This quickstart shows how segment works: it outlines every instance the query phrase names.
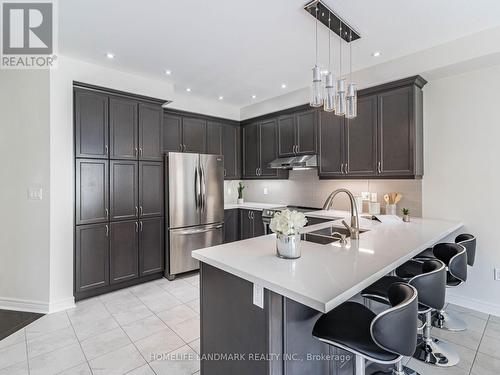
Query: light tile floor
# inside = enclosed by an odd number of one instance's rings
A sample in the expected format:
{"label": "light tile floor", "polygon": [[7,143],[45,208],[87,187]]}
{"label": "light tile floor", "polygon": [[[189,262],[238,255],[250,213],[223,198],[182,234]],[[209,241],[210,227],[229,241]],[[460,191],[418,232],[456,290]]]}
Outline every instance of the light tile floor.
{"label": "light tile floor", "polygon": [[[47,315],[8,337],[0,341],[0,375],[50,375],[54,374],[77,375],[122,375],[161,375],[165,374],[182,375],[199,374],[199,361],[197,357],[199,350],[199,276],[195,275],[171,281],[161,279],[79,302],[75,308],[63,312]],[[435,368],[410,359],[407,365],[425,375],[500,375],[500,318],[451,305],[447,308],[460,312],[469,325],[469,330],[464,332],[447,332],[433,328],[433,335],[452,342],[460,353],[461,363],[453,368]]]}

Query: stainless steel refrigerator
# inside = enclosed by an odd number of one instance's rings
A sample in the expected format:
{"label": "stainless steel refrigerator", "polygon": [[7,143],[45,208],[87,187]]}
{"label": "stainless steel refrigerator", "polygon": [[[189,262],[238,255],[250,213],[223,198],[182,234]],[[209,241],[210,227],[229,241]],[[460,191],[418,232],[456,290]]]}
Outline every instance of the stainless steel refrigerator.
{"label": "stainless steel refrigerator", "polygon": [[187,153],[172,153],[165,154],[165,174],[166,178],[165,192],[168,216],[167,231],[167,259],[166,276],[171,280],[178,274],[199,269],[199,262],[191,257],[191,251],[198,249],[222,244],[223,238],[224,204],[223,183],[224,179],[223,156]]}

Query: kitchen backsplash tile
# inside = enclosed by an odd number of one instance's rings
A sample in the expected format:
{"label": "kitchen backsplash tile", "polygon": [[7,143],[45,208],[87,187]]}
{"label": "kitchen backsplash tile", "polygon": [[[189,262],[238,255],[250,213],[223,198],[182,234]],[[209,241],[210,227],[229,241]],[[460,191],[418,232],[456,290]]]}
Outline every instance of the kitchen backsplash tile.
{"label": "kitchen backsplash tile", "polygon": [[[398,204],[398,211],[404,207],[409,208],[412,216],[418,217],[422,215],[422,185],[421,180],[320,180],[315,169],[306,171],[290,171],[290,176],[288,180],[245,180],[244,200],[249,201],[267,203],[279,203],[315,207],[320,208],[330,193],[337,188],[347,188],[356,195],[360,195],[362,191],[376,192],[378,200],[381,204],[381,210],[384,214],[385,203],[383,198],[384,194],[391,192],[399,192],[404,196]],[[238,181],[225,181],[224,186],[226,203],[236,203]],[[349,209],[349,201],[345,195],[339,195],[334,202],[334,208],[339,209]],[[263,194],[266,187],[268,194]]]}

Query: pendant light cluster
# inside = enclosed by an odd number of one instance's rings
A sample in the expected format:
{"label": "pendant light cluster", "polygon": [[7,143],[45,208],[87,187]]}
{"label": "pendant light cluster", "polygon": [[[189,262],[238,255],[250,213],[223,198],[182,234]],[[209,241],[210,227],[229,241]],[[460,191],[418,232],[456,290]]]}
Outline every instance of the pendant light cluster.
{"label": "pendant light cluster", "polygon": [[[352,80],[352,41],[359,38],[358,34],[353,35],[353,30],[332,12],[328,10],[328,18],[320,21],[328,26],[328,68],[324,77],[324,85],[322,79],[321,70],[318,63],[318,15],[320,11],[318,5],[325,7],[321,2],[317,1],[311,4],[314,8],[306,6],[306,10],[316,17],[315,29],[316,55],[316,61],[312,70],[313,76],[311,90],[310,105],[313,107],[319,107],[323,106],[324,111],[329,112],[333,112],[339,116],[344,116],[349,119],[357,117],[357,89],[356,85]],[[332,64],[331,41],[331,35],[332,29],[331,25],[332,17],[336,17],[340,25],[338,31],[334,30],[339,36],[339,59],[338,76],[335,83],[335,75]],[[349,79],[347,80],[342,71],[342,56],[343,38],[349,45]]]}

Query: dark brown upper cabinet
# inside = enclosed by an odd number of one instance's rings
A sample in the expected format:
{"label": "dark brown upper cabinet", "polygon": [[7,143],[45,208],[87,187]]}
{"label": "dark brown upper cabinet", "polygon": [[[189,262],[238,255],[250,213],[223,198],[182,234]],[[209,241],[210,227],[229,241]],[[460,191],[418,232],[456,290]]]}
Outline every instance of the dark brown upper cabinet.
{"label": "dark brown upper cabinet", "polygon": [[413,105],[414,96],[412,87],[405,87],[398,89],[392,90],[379,94],[378,99],[378,121],[379,131],[378,135],[379,149],[379,164],[378,169],[380,174],[384,176],[394,176],[415,175],[415,152],[414,152],[416,136],[415,131],[415,123]]}
{"label": "dark brown upper cabinet", "polygon": [[110,136],[110,159],[131,159],[133,160],[138,158],[138,113],[136,101],[120,98],[111,97],[109,106]]}
{"label": "dark brown upper cabinet", "polygon": [[164,191],[163,164],[159,162],[140,162],[139,163],[139,218],[146,218],[158,216],[162,216],[164,207],[163,200]]}
{"label": "dark brown upper cabinet", "polygon": [[195,117],[189,117],[167,113],[164,118],[163,127],[163,152],[182,152],[205,153],[207,152],[207,120]]}
{"label": "dark brown upper cabinet", "polygon": [[319,144],[318,167],[318,173],[320,177],[342,177],[344,174],[344,151],[345,117],[336,116],[333,112],[320,111],[319,114],[320,119],[319,124]]}
{"label": "dark brown upper cabinet", "polygon": [[110,283],[113,284],[137,278],[139,273],[139,251],[138,247],[139,241],[139,228],[140,226],[138,221],[122,221],[120,222],[114,222],[110,224]]}
{"label": "dark brown upper cabinet", "polygon": [[182,122],[182,127],[183,149],[184,152],[205,153],[206,151],[206,135],[207,121],[199,118],[183,117]]}
{"label": "dark brown upper cabinet", "polygon": [[160,272],[164,270],[164,231],[163,218],[152,218],[152,219],[139,220],[139,275],[144,276]]}
{"label": "dark brown upper cabinet", "polygon": [[109,162],[107,160],[87,159],[77,159],[75,164],[76,168],[76,205],[75,210],[76,218],[75,220],[77,225],[95,223],[101,222],[109,220],[109,203],[108,166]]}
{"label": "dark brown upper cabinet", "polygon": [[288,172],[269,168],[269,163],[278,157],[278,118],[272,118],[246,125],[242,128],[243,158],[243,171],[242,178],[249,179],[253,179],[257,178],[268,179],[287,178]]}
{"label": "dark brown upper cabinet", "polygon": [[427,82],[418,76],[362,90],[358,94],[358,114],[356,118],[350,120],[320,111],[320,129],[319,140],[320,144],[319,177],[325,178],[420,178],[423,174],[423,97],[422,88]]}
{"label": "dark brown upper cabinet", "polygon": [[107,95],[91,92],[84,90],[74,89],[75,111],[75,156],[85,158],[108,158],[109,154],[109,118],[108,114],[109,110],[109,100]]}
{"label": "dark brown upper cabinet", "polygon": [[139,160],[162,161],[163,157],[162,143],[162,128],[163,110],[160,105],[156,105],[144,103],[139,103]]}
{"label": "dark brown upper cabinet", "polygon": [[109,285],[109,224],[92,224],[77,226],[75,233],[75,292],[82,292],[103,287]]}
{"label": "dark brown upper cabinet", "polygon": [[308,154],[315,154],[317,151],[317,135],[316,135],[318,111],[314,110],[308,110],[292,114],[284,115],[278,118],[278,148],[279,157],[283,157]]}
{"label": "dark brown upper cabinet", "polygon": [[241,146],[240,127],[235,125],[227,124],[222,125],[222,151],[224,158],[224,177],[228,180],[241,178]]}
{"label": "dark brown upper cabinet", "polygon": [[110,163],[110,220],[128,220],[137,218],[139,216],[138,193],[138,163],[134,161],[124,161],[112,160]]}
{"label": "dark brown upper cabinet", "polygon": [[165,114],[164,116],[162,136],[163,140],[163,152],[183,152],[182,137],[182,117],[177,115]]}
{"label": "dark brown upper cabinet", "polygon": [[207,154],[213,154],[220,155],[223,153],[222,134],[223,130],[223,126],[220,122],[208,121],[207,124]]}
{"label": "dark brown upper cabinet", "polygon": [[361,176],[366,177],[375,176],[377,172],[377,95],[370,95],[358,98],[358,114],[355,119],[345,119],[345,146],[344,173],[350,176]]}

